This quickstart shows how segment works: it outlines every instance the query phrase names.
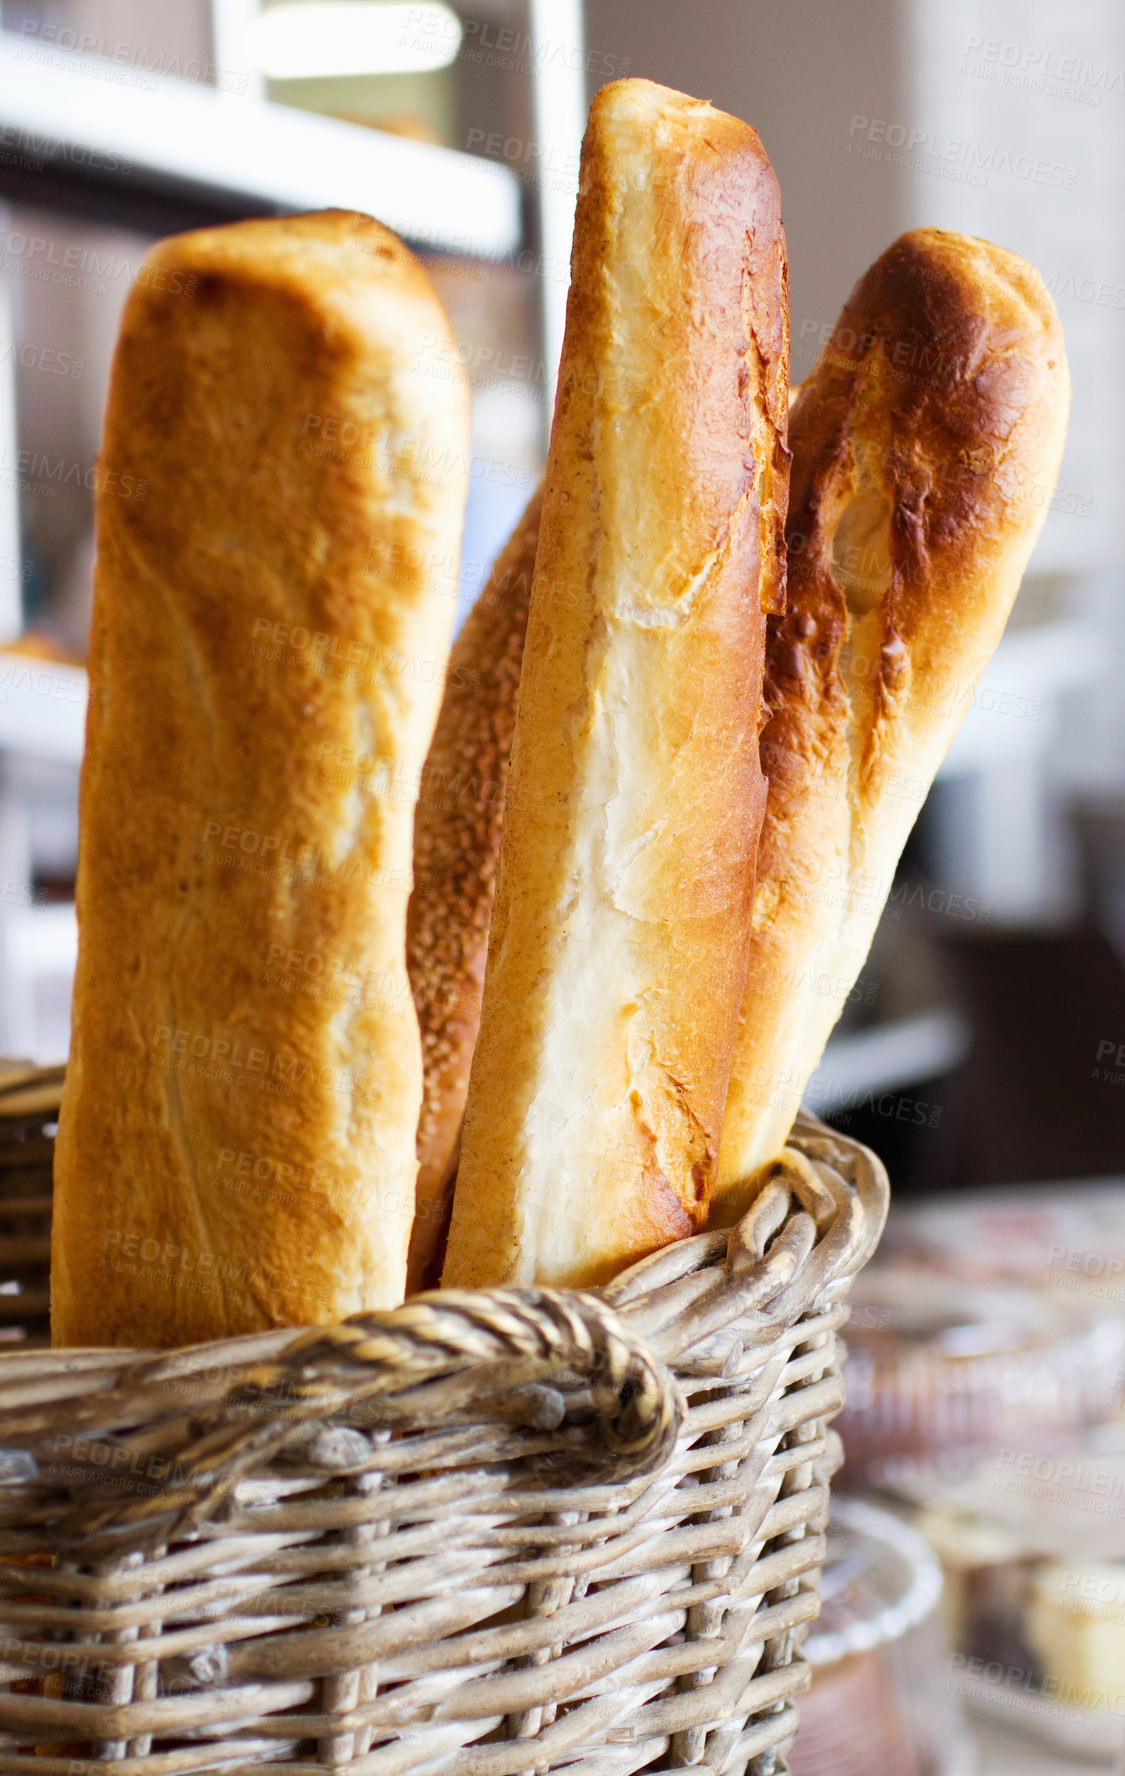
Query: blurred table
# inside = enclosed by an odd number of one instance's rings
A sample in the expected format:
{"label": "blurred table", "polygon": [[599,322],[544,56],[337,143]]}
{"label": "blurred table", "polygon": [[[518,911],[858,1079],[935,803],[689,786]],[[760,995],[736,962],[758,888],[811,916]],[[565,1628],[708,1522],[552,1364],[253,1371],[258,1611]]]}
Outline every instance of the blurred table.
{"label": "blurred table", "polygon": [[[989,1727],[975,1725],[973,1731],[979,1776],[1096,1776],[1097,1771],[1106,1767],[1071,1760],[1057,1750],[1047,1746],[1037,1746],[1029,1739],[999,1732]],[[1125,1771],[1125,1722],[1122,1722],[1123,1754],[1117,1765],[1118,1772]]]}

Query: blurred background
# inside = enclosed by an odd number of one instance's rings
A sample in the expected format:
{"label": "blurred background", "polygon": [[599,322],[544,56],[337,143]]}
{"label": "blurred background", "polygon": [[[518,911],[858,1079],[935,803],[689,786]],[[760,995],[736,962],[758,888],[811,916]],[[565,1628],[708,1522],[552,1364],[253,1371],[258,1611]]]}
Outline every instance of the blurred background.
{"label": "blurred background", "polygon": [[579,144],[589,98],[606,79],[643,74],[710,100],[754,123],[780,176],[791,263],[793,382],[807,375],[855,278],[904,228],[934,224],[988,237],[1038,265],[1063,317],[1075,391],[1067,455],[1015,613],[911,838],[870,960],[808,1094],[809,1107],[877,1148],[890,1167],[897,1201],[882,1260],[863,1285],[852,1329],[845,1488],[866,1500],[843,1508],[798,1773],[896,1772],[1125,1770],[1125,1462],[1117,1442],[1125,1380],[1125,535],[1125,11],[1117,0],[787,0],[488,0],[403,4],[385,0],[2,0],[0,74],[0,1053],[51,1062],[65,1058],[75,941],[73,894],[99,425],[120,306],[155,236],[208,222],[329,205],[366,209],[401,232],[431,262],[474,388],[471,489],[460,602],[467,608],[534,484],[544,456],[565,302]]}

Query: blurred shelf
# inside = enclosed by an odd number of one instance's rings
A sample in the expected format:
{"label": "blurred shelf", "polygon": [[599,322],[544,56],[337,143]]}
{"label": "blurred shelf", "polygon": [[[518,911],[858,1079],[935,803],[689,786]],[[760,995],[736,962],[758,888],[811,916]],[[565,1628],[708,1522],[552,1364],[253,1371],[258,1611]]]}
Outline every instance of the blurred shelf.
{"label": "blurred shelf", "polygon": [[868,1093],[893,1091],[901,1087],[943,1075],[958,1065],[968,1052],[971,1033],[966,1019],[952,1010],[941,1009],[881,1024],[874,1028],[830,1039],[819,1067],[811,1078],[805,1094],[805,1105],[816,1114],[828,1114],[855,1104]]}
{"label": "blurred shelf", "polygon": [[84,742],[88,679],[84,669],[36,657],[0,650],[0,750],[77,766],[81,761]]}
{"label": "blurred shelf", "polygon": [[57,204],[62,186],[116,192],[125,208],[152,191],[182,200],[190,194],[220,215],[234,209],[287,211],[337,207],[368,212],[417,245],[484,259],[502,258],[518,249],[522,238],[520,182],[508,169],[477,157],[168,76],[145,73],[143,85],[124,83],[136,71],[81,52],[56,49],[0,31],[0,118],[7,150],[0,164],[0,188],[31,204],[42,181],[44,206]]}

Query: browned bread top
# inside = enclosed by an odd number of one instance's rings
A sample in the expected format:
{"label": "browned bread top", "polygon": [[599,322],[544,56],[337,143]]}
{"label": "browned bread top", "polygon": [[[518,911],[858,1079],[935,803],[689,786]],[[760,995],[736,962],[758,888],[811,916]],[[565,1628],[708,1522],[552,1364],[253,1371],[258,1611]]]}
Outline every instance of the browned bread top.
{"label": "browned bread top", "polygon": [[1058,476],[1069,405],[1069,381],[1059,320],[1041,278],[1028,263],[988,243],[935,229],[901,236],[859,281],[792,411],[788,610],[769,621],[762,756],[770,787],[760,849],[754,932],[724,1128],[720,1183],[724,1191],[753,1178],[778,1152],[843,1001],[862,966],[906,836],[1003,628]]}
{"label": "browned bread top", "polygon": [[[795,455],[788,524],[790,573],[800,583],[767,657],[767,701],[782,725],[767,737],[781,755],[792,690],[803,686],[802,708],[830,715],[843,687],[865,704],[854,717],[864,732],[863,772],[877,771],[885,732],[916,702],[942,701],[974,662],[964,654],[967,629],[990,652],[1010,604],[997,592],[1005,568],[1047,508],[1070,395],[1059,319],[1040,275],[1023,260],[985,242],[938,230],[916,230],[898,239],[858,283],[790,416]],[[938,557],[945,572],[957,572],[957,599],[944,596],[931,571]],[[785,676],[787,696],[770,696],[778,676]],[[853,645],[851,658],[838,654],[846,632]]]}
{"label": "browned bread top", "polygon": [[412,1205],[421,1054],[404,958],[415,786],[433,729],[454,603],[429,566],[458,552],[468,468],[468,389],[435,345],[452,337],[426,272],[402,244],[369,217],[335,212],[210,229],[159,243],[125,306],[106,416],[98,505],[98,550],[78,884],[80,938],[72,1052],[58,1138],[53,1256],[54,1334],[58,1342],[171,1344],[335,1317],[401,1299]]}
{"label": "browned bread top", "polygon": [[777,183],[756,134],[746,125],[648,81],[619,81],[597,94],[584,143],[566,332],[548,466],[478,1045],[474,1058],[444,1282],[599,1282],[628,1260],[698,1227],[706,1215],[743,974],[758,827],[764,795],[757,750],[764,622],[782,587],[781,535],[785,505],[788,344],[785,255]]}

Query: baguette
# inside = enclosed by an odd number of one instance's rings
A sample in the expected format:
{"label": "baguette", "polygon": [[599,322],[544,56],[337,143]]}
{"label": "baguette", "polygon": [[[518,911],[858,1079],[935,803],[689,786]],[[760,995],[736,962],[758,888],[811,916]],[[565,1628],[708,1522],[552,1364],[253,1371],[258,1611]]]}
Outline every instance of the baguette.
{"label": "baguette", "polygon": [[473,1061],[443,1284],[597,1284],[631,1260],[701,1226],[706,1216],[744,971],[756,846],[765,792],[757,754],[765,616],[783,597],[788,335],[785,252],[777,183],[754,130],[704,104],[643,80],[606,85],[594,100],[582,155],[567,321],[545,488],[477,1047]]}
{"label": "baguette", "polygon": [[414,793],[435,719],[455,600],[428,568],[457,556],[467,483],[469,399],[461,372],[450,373],[448,324],[425,271],[393,235],[365,216],[332,212],[207,229],[158,244],[126,304],[112,375],[99,479],[98,549],[77,899],[80,934],[72,1051],[59,1123],[53,1241],[53,1334],[57,1344],[177,1345],[273,1327],[327,1321],[402,1299],[412,1206],[422,1059],[404,959]]}
{"label": "baguette", "polygon": [[418,1176],[408,1264],[408,1293],[438,1284],[451,1207],[453,1182],[471,1061],[477,1035],[503,811],[542,499],[538,489],[496,562],[486,584],[453,645],[442,703],[414,817],[414,884],[407,917],[407,962],[422,1039],[423,1093],[417,1136]]}
{"label": "baguette", "polygon": [[1026,262],[985,242],[938,230],[919,230],[900,237],[860,280],[793,410],[788,608],[769,622],[762,759],[770,790],[760,849],[753,938],[724,1126],[715,1219],[734,1221],[782,1145],[839,1011],[863,965],[910,828],[1004,627],[1055,485],[1065,437],[1070,387],[1060,325],[1044,282]]}

